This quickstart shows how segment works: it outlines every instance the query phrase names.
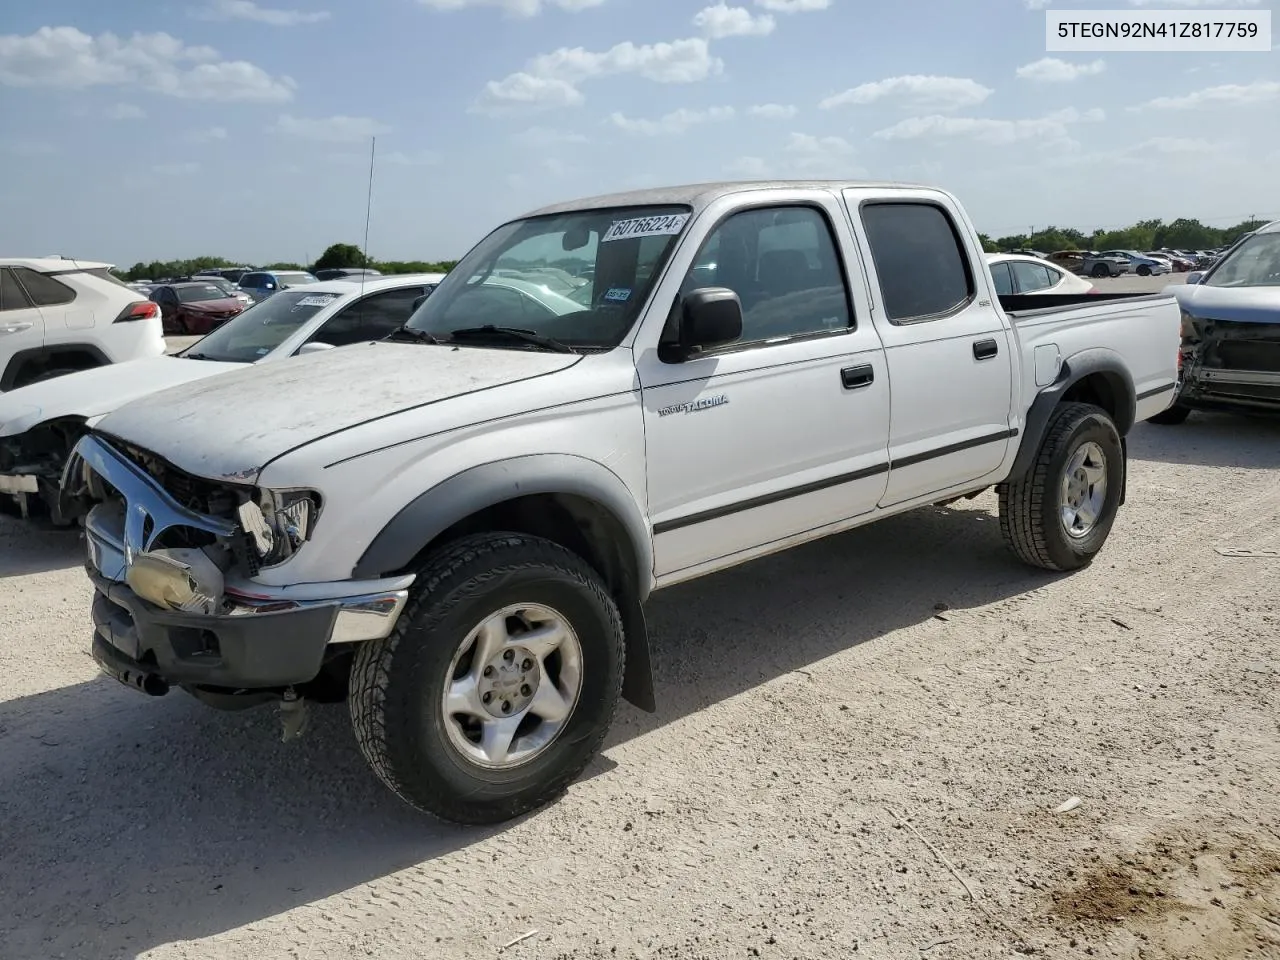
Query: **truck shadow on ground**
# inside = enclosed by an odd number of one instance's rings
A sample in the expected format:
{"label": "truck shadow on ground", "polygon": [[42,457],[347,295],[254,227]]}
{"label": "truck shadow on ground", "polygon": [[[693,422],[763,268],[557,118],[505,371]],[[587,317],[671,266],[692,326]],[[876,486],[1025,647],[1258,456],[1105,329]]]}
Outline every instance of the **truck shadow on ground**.
{"label": "truck shadow on ground", "polygon": [[1280,419],[1224,413],[1195,411],[1183,424],[1173,426],[1138,423],[1128,437],[1130,456],[1137,460],[1176,464],[1249,469],[1280,469]]}
{"label": "truck shadow on ground", "polygon": [[[273,709],[224,715],[179,694],[154,702],[102,678],[0,704],[0,904],[0,940],[6,960],[55,956],[133,957],[161,944],[206,937],[298,908],[500,833],[442,825],[413,813],[377,782],[358,753],[344,706],[317,708],[302,739],[282,745]],[[966,504],[964,508],[928,508],[664,591],[649,605],[660,710],[652,716],[624,706],[606,746],[616,745],[796,669],[933,616],[939,601],[954,609],[984,606],[1044,585],[1054,577],[1021,566],[1004,551],[993,514]],[[587,776],[609,775],[606,759],[593,765]]]}
{"label": "truck shadow on ground", "polygon": [[83,538],[80,529],[59,529],[35,520],[25,521],[0,511],[0,579],[48,572],[83,565],[85,555]]}

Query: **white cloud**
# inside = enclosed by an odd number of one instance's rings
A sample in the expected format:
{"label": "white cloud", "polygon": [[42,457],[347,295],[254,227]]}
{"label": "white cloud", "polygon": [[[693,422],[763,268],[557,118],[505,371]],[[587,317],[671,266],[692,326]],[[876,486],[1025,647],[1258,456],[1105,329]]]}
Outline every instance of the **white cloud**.
{"label": "white cloud", "polygon": [[1030,10],[1041,10],[1050,5],[1051,0],[1025,0],[1026,7]]}
{"label": "white cloud", "polygon": [[797,108],[792,105],[784,105],[772,103],[750,106],[748,114],[766,119],[791,119],[797,114]]}
{"label": "white cloud", "polygon": [[501,80],[488,82],[477,106],[481,111],[502,112],[514,108],[572,106],[582,103],[584,98],[577,84],[588,79],[619,74],[634,74],[655,82],[668,83],[690,83],[703,80],[723,71],[723,61],[711,55],[707,41],[702,37],[653,44],[637,45],[629,41],[618,44],[603,52],[593,52],[581,47],[563,48],[536,57],[521,71],[509,75]]}
{"label": "white cloud", "polygon": [[1154,152],[1167,155],[1196,155],[1215,154],[1221,151],[1221,145],[1201,138],[1187,138],[1162,136],[1149,139],[1130,149],[1134,152]]}
{"label": "white cloud", "polygon": [[1128,108],[1133,111],[1145,109],[1162,109],[1166,110],[1189,109],[1211,104],[1255,104],[1280,99],[1280,81],[1256,81],[1249,84],[1225,84],[1207,88],[1180,97],[1158,97],[1138,107]]}
{"label": "white cloud", "polygon": [[1227,6],[1235,8],[1259,5],[1260,0],[1127,0],[1131,6],[1140,7],[1183,8],[1200,7],[1220,7]]}
{"label": "white cloud", "polygon": [[145,119],[147,115],[143,109],[133,104],[125,103],[118,103],[107,109],[105,115],[108,119],[120,121]]}
{"label": "white cloud", "polygon": [[784,149],[788,156],[787,167],[816,178],[846,179],[866,176],[866,170],[851,163],[857,151],[852,145],[842,138],[835,136],[820,137],[801,133],[792,133]]}
{"label": "white cloud", "polygon": [[376,162],[399,166],[431,166],[438,165],[441,161],[440,155],[434,151],[424,149],[410,152],[402,151],[393,151],[376,157]]}
{"label": "white cloud", "polygon": [[513,139],[528,146],[540,148],[545,148],[563,144],[584,144],[589,142],[589,138],[584,134],[539,126],[534,126],[513,135]]}
{"label": "white cloud", "polygon": [[943,139],[969,139],[991,144],[1004,145],[1025,140],[1040,140],[1060,146],[1070,141],[1068,125],[1084,122],[1098,122],[1105,119],[1105,110],[1095,108],[1082,112],[1074,108],[1066,108],[1040,118],[1011,120],[934,115],[908,118],[872,134],[872,138],[884,140]]}
{"label": "white cloud", "polygon": [[454,11],[468,8],[489,7],[498,7],[509,15],[529,17],[539,14],[545,8],[556,8],[569,12],[575,12],[602,5],[606,0],[417,0],[423,5],[431,9],[446,11]]}
{"label": "white cloud", "polygon": [[863,84],[822,100],[819,107],[827,109],[848,105],[863,105],[885,100],[895,100],[914,107],[956,108],[980,104],[995,91],[967,78],[920,75],[905,75]]}
{"label": "white cloud", "polygon": [[331,15],[328,11],[304,11],[263,7],[250,0],[213,0],[209,7],[196,11],[195,16],[200,19],[209,20],[244,20],[276,26],[294,26],[321,22],[329,19]]}
{"label": "white cloud", "polygon": [[732,107],[713,107],[706,110],[691,110],[682,108],[666,114],[657,120],[639,119],[629,118],[619,112],[611,113],[609,120],[616,127],[626,132],[648,136],[654,136],[683,133],[692,127],[711,122],[723,121],[733,118],[735,112]]}
{"label": "white cloud", "polygon": [[228,139],[228,132],[225,127],[217,126],[213,126],[191,131],[185,138],[188,142],[195,143],[206,143]]}
{"label": "white cloud", "polygon": [[1074,64],[1054,57],[1045,57],[1017,68],[1016,77],[1037,82],[1070,82],[1080,77],[1100,74],[1105,71],[1105,62],[1099,58],[1088,63]]}
{"label": "white cloud", "polygon": [[58,147],[50,143],[42,141],[21,140],[0,143],[0,151],[10,155],[30,158],[55,155],[60,152]]}
{"label": "white cloud", "polygon": [[179,162],[153,165],[152,169],[155,173],[167,176],[188,176],[196,174],[200,171],[200,164],[193,161]]}
{"label": "white cloud", "polygon": [[757,6],[767,10],[789,14],[804,12],[812,12],[824,10],[830,7],[832,0],[755,0]]}
{"label": "white cloud", "polygon": [[694,16],[693,23],[706,36],[713,39],[738,36],[764,36],[773,32],[776,26],[776,19],[769,14],[755,15],[745,8],[728,6],[723,0],[715,5],[704,8]]}
{"label": "white cloud", "polygon": [[275,77],[249,62],[222,60],[217,51],[207,46],[189,46],[165,33],[135,34],[125,40],[109,32],[93,37],[73,27],[42,27],[30,36],[0,35],[0,84],[18,87],[44,87],[75,90],[99,86],[134,86],[178,98],[194,100],[280,102],[292,100],[296,84],[287,76]]}
{"label": "white cloud", "polygon": [[325,118],[300,118],[285,114],[280,116],[272,128],[272,132],[296,139],[333,143],[351,143],[365,141],[391,128],[373,118],[336,115]]}

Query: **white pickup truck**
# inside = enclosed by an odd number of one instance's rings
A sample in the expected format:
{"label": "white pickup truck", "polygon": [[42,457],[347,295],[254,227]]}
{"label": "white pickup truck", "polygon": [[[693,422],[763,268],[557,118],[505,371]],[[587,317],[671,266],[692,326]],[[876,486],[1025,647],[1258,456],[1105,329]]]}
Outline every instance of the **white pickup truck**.
{"label": "white pickup truck", "polygon": [[[93,655],[106,673],[152,696],[177,686],[218,708],[279,701],[289,735],[306,701],[348,699],[360,747],[382,781],[416,808],[465,824],[503,821],[555,798],[597,752],[621,696],[646,711],[655,709],[643,605],[653,591],[913,508],[998,489],[1001,531],[1015,554],[1030,565],[1060,571],[1084,567],[1104,545],[1125,496],[1127,431],[1170,405],[1177,375],[1179,307],[1165,295],[996,297],[975,228],[954,196],[934,188],[857,181],[702,184],[597,197],[549,207],[500,226],[479,243],[391,339],[257,366],[160,392],[111,412],[76,447],[62,479],[64,494],[85,502],[89,573],[95,586]],[[538,295],[539,280],[556,276],[573,295]]]}

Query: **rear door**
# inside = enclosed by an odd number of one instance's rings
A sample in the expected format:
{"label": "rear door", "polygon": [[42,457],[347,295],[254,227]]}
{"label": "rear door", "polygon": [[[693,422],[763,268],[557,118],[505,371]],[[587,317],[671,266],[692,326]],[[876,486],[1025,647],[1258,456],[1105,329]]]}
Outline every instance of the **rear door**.
{"label": "rear door", "polygon": [[79,344],[85,341],[84,331],[95,325],[94,297],[83,289],[79,290],[66,280],[24,267],[13,267],[13,272],[31,300],[40,310],[45,322],[44,345],[51,348],[66,344]]}
{"label": "rear door", "polygon": [[938,193],[905,191],[890,200],[881,190],[849,189],[844,192],[862,248],[866,250],[876,325],[885,348],[893,401],[888,448],[892,467],[880,506],[888,507],[980,480],[1000,468],[1015,431],[1009,426],[1013,388],[1012,339],[1004,316],[990,294],[991,284],[977,272],[986,264],[972,227],[956,204]]}
{"label": "rear door", "polygon": [[44,345],[45,325],[42,313],[18,282],[10,267],[0,266],[0,390],[12,389],[17,378],[24,354],[40,350]]}

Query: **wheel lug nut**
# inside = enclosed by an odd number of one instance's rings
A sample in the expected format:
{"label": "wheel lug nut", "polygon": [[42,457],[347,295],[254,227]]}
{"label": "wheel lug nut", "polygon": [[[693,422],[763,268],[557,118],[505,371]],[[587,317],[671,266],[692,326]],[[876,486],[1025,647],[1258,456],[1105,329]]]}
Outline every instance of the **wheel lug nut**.
{"label": "wheel lug nut", "polygon": [[521,664],[522,670],[527,671],[533,668],[533,662],[530,658],[525,658]]}
{"label": "wheel lug nut", "polygon": [[482,702],[486,704],[490,703],[492,699],[492,693],[486,691],[482,696]]}
{"label": "wheel lug nut", "polygon": [[520,692],[522,696],[528,696],[531,692],[531,687],[527,684],[523,684],[520,688]]}
{"label": "wheel lug nut", "polygon": [[509,713],[511,709],[511,705],[509,701],[503,701],[501,708],[503,713]]}
{"label": "wheel lug nut", "polygon": [[491,665],[484,667],[483,672],[484,677],[490,677],[494,674],[494,669]]}
{"label": "wheel lug nut", "polygon": [[510,662],[514,659],[514,652],[509,649],[504,652],[503,656],[505,661]]}

